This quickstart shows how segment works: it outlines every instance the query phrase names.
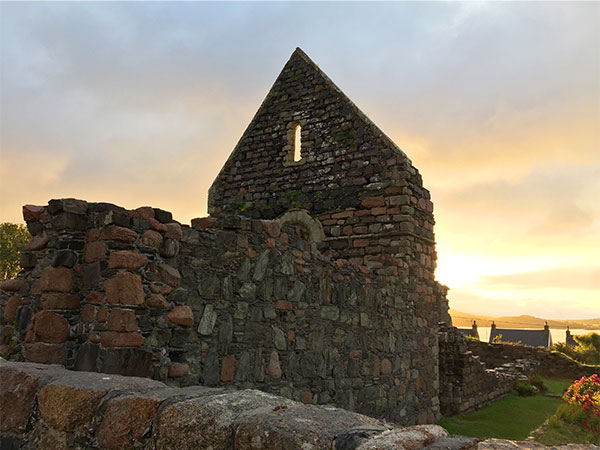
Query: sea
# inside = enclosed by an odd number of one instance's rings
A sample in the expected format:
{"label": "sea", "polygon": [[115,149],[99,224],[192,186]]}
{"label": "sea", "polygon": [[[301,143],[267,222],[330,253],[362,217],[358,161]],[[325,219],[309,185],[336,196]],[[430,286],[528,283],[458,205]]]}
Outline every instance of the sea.
{"label": "sea", "polygon": [[[552,338],[552,343],[564,343],[566,340],[566,329],[555,329],[551,328],[550,330]],[[483,327],[479,326],[478,330],[480,341],[485,342],[489,342],[490,331],[490,327]],[[600,329],[591,330],[581,329],[570,329],[571,335],[583,335],[591,333],[595,333],[600,334]],[[532,328],[522,328],[525,329],[534,329]]]}

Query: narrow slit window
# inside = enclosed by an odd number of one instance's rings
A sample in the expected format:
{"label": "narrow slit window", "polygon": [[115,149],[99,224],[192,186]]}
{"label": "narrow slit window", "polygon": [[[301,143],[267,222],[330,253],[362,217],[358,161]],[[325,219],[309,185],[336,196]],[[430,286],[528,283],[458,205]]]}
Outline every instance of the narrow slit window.
{"label": "narrow slit window", "polygon": [[300,161],[302,157],[301,154],[301,127],[302,126],[298,125],[295,127],[294,138],[294,142],[293,161],[295,162]]}

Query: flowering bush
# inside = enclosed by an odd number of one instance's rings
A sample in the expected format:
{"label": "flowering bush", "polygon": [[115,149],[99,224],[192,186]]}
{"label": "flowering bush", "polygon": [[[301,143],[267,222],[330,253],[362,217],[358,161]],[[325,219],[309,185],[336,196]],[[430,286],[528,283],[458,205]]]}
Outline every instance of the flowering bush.
{"label": "flowering bush", "polygon": [[578,418],[577,422],[581,423],[584,429],[600,433],[600,378],[596,373],[589,377],[583,377],[572,384],[563,396],[563,400],[568,404],[578,406],[584,412]]}

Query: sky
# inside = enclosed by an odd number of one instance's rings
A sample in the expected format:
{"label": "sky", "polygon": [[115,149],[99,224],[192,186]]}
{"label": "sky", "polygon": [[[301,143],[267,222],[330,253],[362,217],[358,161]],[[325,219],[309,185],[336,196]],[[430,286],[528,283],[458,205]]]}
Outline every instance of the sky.
{"label": "sky", "polygon": [[530,314],[547,318],[580,319],[600,316],[600,2],[497,2],[362,2],[76,3],[0,3],[0,221],[22,222],[22,204],[46,204],[49,199],[67,197],[115,203],[128,208],[149,205],[168,210],[182,223],[206,215],[207,190],[295,47],[301,47],[375,123],[407,153],[421,173],[434,201],[438,258],[437,280],[450,287],[450,306],[460,311],[490,315]]}

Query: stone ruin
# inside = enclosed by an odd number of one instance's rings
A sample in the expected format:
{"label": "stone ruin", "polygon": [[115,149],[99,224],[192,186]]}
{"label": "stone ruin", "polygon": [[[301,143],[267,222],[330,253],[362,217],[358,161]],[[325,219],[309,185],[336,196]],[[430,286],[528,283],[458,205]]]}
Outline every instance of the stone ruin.
{"label": "stone ruin", "polygon": [[0,284],[0,353],[9,360],[64,365],[67,369],[146,377],[178,386],[226,386],[240,389],[253,388],[309,404],[329,404],[401,424],[432,423],[444,413],[474,408],[511,390],[512,382],[486,371],[451,327],[445,289],[433,278],[436,263],[433,205],[419,173],[406,155],[354,105],[300,49],[295,50],[209,191],[209,217],[194,219],[190,226],[180,224],[165,210],[147,207],[130,210],[108,203],[91,203],[74,199],[51,200],[47,206],[24,206],[23,214],[32,238],[21,258],[22,271],[17,278]]}

